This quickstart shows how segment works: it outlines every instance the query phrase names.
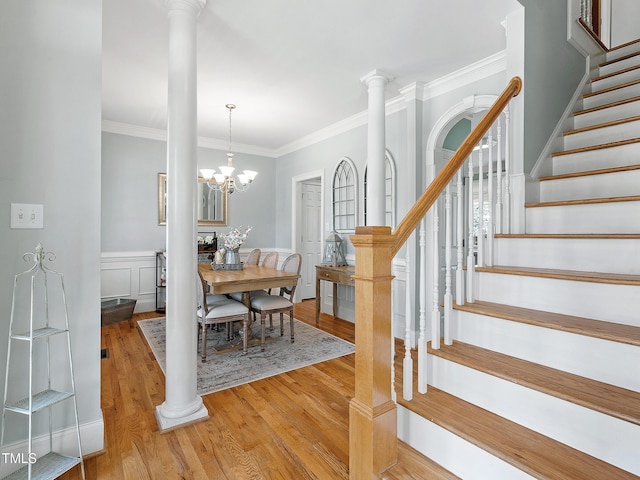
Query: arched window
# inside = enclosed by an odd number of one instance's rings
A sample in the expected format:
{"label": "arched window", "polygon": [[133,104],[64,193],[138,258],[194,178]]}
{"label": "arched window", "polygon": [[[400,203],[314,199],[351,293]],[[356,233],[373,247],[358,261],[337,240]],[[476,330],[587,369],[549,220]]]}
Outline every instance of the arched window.
{"label": "arched window", "polygon": [[355,166],[351,160],[345,157],[339,162],[334,173],[332,189],[333,191],[333,212],[334,230],[341,232],[347,232],[354,231],[357,221],[357,179]]}
{"label": "arched window", "polygon": [[[388,226],[395,227],[395,207],[396,203],[395,182],[395,164],[391,155],[387,152],[385,155],[385,225]],[[365,167],[364,178],[364,224],[368,226],[367,219],[367,167]]]}

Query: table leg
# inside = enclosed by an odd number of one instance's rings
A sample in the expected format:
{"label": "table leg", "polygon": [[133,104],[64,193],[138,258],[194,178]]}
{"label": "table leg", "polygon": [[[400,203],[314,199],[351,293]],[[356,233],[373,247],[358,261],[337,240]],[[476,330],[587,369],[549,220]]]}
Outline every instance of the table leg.
{"label": "table leg", "polygon": [[315,317],[316,325],[320,324],[319,323],[319,319],[321,303],[320,290],[320,279],[316,277],[316,308]]}
{"label": "table leg", "polygon": [[337,283],[333,283],[333,314],[334,318],[337,318],[337,299],[338,285]]}

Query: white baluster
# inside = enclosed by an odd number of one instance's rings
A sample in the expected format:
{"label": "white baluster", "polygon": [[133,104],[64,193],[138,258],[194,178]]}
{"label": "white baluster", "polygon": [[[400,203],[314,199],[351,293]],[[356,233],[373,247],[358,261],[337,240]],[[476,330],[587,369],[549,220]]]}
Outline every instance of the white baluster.
{"label": "white baluster", "polygon": [[496,182],[496,208],[495,213],[496,233],[501,234],[502,232],[502,209],[503,195],[502,191],[503,189],[502,156],[501,122],[501,115],[497,121],[496,125],[497,141]]}
{"label": "white baluster", "polygon": [[464,304],[464,271],[463,267],[464,261],[464,205],[463,167],[457,172],[456,196],[457,194],[457,214],[456,218],[457,226],[457,254],[456,277],[456,300],[457,304],[462,305]]}
{"label": "white baluster", "polygon": [[510,210],[511,212],[510,203],[510,166],[511,158],[510,139],[512,134],[510,126],[510,113],[508,107],[505,111],[505,165],[504,188],[504,213],[505,217],[504,224],[504,233],[511,233],[511,229],[510,227],[511,221]]}
{"label": "white baluster", "polygon": [[452,266],[451,262],[452,248],[452,209],[451,186],[448,184],[445,191],[445,283],[444,306],[444,342],[447,346],[452,344],[451,326],[452,308]]}
{"label": "white baluster", "polygon": [[[413,242],[410,240],[414,237],[413,233],[407,243],[405,260],[406,264],[405,271],[406,278],[405,301],[405,336],[404,340],[405,352],[403,362],[403,398],[411,401],[413,392],[413,364],[411,356],[411,341],[412,317],[410,313],[413,307],[411,303],[411,292],[414,287],[411,283],[410,269],[411,261],[411,257],[410,253]],[[394,385],[393,380],[391,385]]]}
{"label": "white baluster", "polygon": [[479,177],[478,186],[478,203],[479,221],[477,241],[478,243],[477,252],[478,250],[477,265],[480,266],[484,266],[485,264],[484,260],[485,238],[484,229],[485,231],[484,212],[484,177],[483,154],[483,146],[484,138],[479,145],[480,147],[478,151],[478,172],[479,170],[478,179]]}
{"label": "white baluster", "polygon": [[469,304],[474,302],[473,279],[475,269],[474,246],[474,234],[473,229],[474,219],[473,196],[473,155],[470,155],[468,161],[467,193],[468,197],[468,231],[467,254],[466,296],[466,300]]}
{"label": "white baluster", "polygon": [[419,393],[427,393],[427,377],[426,326],[426,229],[424,218],[421,222],[419,244],[420,242],[420,283],[419,287],[420,295],[420,325],[418,345],[418,389]]}
{"label": "white baluster", "polygon": [[486,224],[487,230],[487,253],[485,265],[492,266],[493,264],[493,248],[494,236],[493,215],[494,201],[493,186],[494,182],[493,175],[493,136],[490,130],[488,137],[488,174],[487,178],[488,186],[488,199],[487,220]]}
{"label": "white baluster", "polygon": [[432,310],[431,333],[432,349],[440,349],[440,320],[439,297],[439,273],[440,269],[439,254],[439,238],[438,240],[439,228],[438,201],[436,200],[432,206],[433,216],[433,236],[432,240],[433,244],[433,295]]}

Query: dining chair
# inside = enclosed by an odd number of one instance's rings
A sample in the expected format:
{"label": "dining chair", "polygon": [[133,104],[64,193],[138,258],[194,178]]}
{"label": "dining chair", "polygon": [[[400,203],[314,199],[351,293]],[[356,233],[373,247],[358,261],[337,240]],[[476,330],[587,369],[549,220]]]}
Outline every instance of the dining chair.
{"label": "dining chair", "polygon": [[[295,293],[296,285],[290,287],[280,287],[280,291],[278,295],[272,295],[265,292],[256,294],[251,296],[251,311],[260,315],[261,321],[261,350],[265,351],[265,324],[267,315],[271,316],[280,313],[280,335],[284,335],[283,320],[283,315],[287,311],[290,319],[290,328],[291,342],[294,343],[294,327],[293,304],[293,298]],[[287,256],[282,265],[281,270],[285,272],[299,274],[301,268],[302,256],[298,253]]]}
{"label": "dining chair", "polygon": [[269,252],[264,258],[262,264],[263,267],[275,269],[277,268],[278,259],[279,255],[278,252]]}
{"label": "dining chair", "polygon": [[250,252],[245,261],[245,264],[250,265],[258,265],[260,260],[261,253],[261,249],[257,248],[255,248]]}
{"label": "dining chair", "polygon": [[199,324],[198,333],[198,342],[201,334],[202,335],[201,354],[202,363],[206,362],[206,354],[207,326],[214,325],[226,324],[227,334],[227,341],[232,340],[233,322],[238,321],[243,321],[243,350],[246,355],[248,344],[249,318],[249,309],[242,303],[229,298],[224,295],[214,295],[206,293],[206,283],[198,271],[198,283],[196,287],[197,297],[197,319]]}
{"label": "dining chair", "polygon": [[[277,268],[278,256],[278,252],[270,252],[265,255],[261,266],[263,267],[275,269]],[[242,301],[242,292],[234,292],[229,294],[229,297],[237,301]],[[250,296],[258,292],[262,292],[262,290],[254,291],[250,292]],[[269,294],[271,289],[270,288],[268,292]],[[254,322],[255,320],[255,314],[254,316]]]}

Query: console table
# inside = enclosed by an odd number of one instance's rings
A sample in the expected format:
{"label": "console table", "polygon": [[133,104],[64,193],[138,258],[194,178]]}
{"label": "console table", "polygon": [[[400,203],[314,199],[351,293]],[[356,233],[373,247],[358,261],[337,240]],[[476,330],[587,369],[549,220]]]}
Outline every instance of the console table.
{"label": "console table", "polygon": [[316,265],[316,315],[315,319],[317,325],[319,322],[319,317],[321,305],[320,286],[320,280],[328,281],[333,283],[333,316],[337,317],[337,288],[338,284],[354,286],[354,281],[351,276],[355,274],[355,266],[350,266]]}

